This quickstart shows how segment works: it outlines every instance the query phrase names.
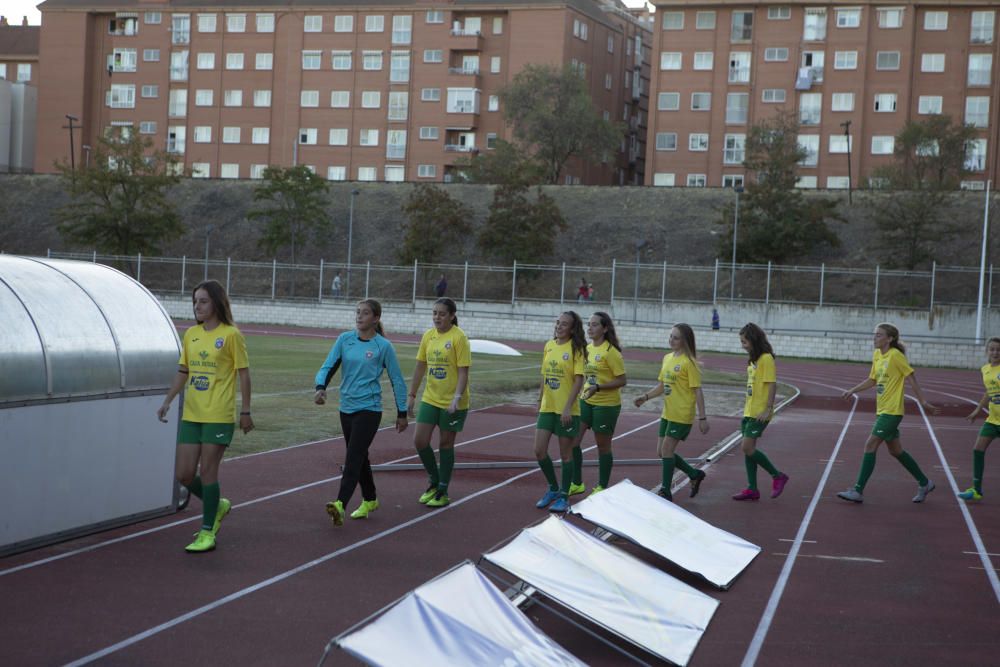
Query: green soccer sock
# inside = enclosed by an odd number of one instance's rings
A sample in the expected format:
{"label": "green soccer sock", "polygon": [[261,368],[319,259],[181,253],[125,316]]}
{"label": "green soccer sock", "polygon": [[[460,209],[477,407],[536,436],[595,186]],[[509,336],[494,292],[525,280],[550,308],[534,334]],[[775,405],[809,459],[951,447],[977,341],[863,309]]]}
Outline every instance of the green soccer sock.
{"label": "green soccer sock", "polygon": [[203,494],[202,498],[203,502],[203,518],[202,529],[210,531],[213,529],[221,495],[220,486],[218,483],[203,485]]}
{"label": "green soccer sock", "polygon": [[610,481],[610,477],[613,466],[613,454],[609,452],[605,454],[599,454],[598,458],[599,476],[599,480],[598,484],[603,488],[607,488]]}
{"label": "green soccer sock", "polygon": [[582,484],[583,453],[580,446],[575,446],[572,450],[572,459],[573,469],[572,480],[574,485],[578,485]]}
{"label": "green soccer sock", "polygon": [[438,486],[439,490],[446,492],[450,481],[454,466],[455,458],[455,454],[454,449],[445,449],[443,448],[439,450],[440,458],[440,476]]}
{"label": "green soccer sock", "polygon": [[982,494],[982,483],[984,471],[985,451],[975,450],[973,452],[973,486],[978,493]]}
{"label": "green soccer sock", "polygon": [[[440,482],[440,478],[439,471],[433,449],[428,446],[417,450],[420,460],[429,476],[429,486],[437,486]],[[444,462],[442,455],[442,466]]]}
{"label": "green soccer sock", "polygon": [[203,490],[202,482],[200,476],[195,476],[193,480],[190,485],[185,485],[190,494],[200,499],[202,498]]}
{"label": "green soccer sock", "polygon": [[861,494],[874,470],[876,461],[876,452],[864,452],[863,457],[862,464],[857,481],[855,485],[855,489]]}
{"label": "green soccer sock", "polygon": [[928,479],[924,474],[915,460],[905,450],[896,458],[915,479],[919,485],[924,486],[928,483]]}
{"label": "green soccer sock", "polygon": [[752,490],[757,490],[757,464],[753,457],[745,455],[744,460],[748,483],[748,488]]}
{"label": "green soccer sock", "polygon": [[773,465],[765,454],[757,448],[751,456],[758,465],[763,468],[773,477],[777,477],[780,473]]}
{"label": "green soccer sock", "polygon": [[696,477],[697,471],[680,456],[675,454],[673,460],[675,467],[685,473],[690,478]]}
{"label": "green soccer sock", "polygon": [[676,457],[661,458],[661,485],[662,489],[669,493],[671,492],[672,483],[675,467],[675,461]]}
{"label": "green soccer sock", "polygon": [[555,473],[554,465],[550,457],[546,456],[544,459],[538,460],[538,464],[549,486],[550,491],[558,491],[559,488]]}
{"label": "green soccer sock", "polygon": [[574,464],[572,460],[566,461],[564,460],[561,465],[561,484],[560,491],[564,494],[568,495],[570,487],[573,482],[574,468]]}

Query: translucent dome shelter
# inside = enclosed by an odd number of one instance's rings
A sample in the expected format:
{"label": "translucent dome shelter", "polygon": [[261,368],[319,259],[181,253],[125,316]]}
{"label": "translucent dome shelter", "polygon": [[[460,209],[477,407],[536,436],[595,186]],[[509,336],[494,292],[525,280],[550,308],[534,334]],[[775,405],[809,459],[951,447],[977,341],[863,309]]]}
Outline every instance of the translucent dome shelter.
{"label": "translucent dome shelter", "polygon": [[94,263],[0,255],[0,472],[0,555],[171,512],[175,510],[174,455],[179,412],[173,411],[168,425],[159,422],[155,414],[175,375],[180,346],[174,325],[155,297],[129,276],[112,268]]}

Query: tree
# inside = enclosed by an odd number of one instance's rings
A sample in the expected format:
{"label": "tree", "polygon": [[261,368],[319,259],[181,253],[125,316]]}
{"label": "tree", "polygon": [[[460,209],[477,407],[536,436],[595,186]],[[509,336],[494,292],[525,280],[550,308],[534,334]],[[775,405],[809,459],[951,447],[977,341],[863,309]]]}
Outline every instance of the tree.
{"label": "tree", "polygon": [[529,186],[541,184],[546,181],[546,166],[537,157],[529,155],[514,144],[498,139],[495,148],[478,154],[471,158],[463,157],[456,161],[456,167],[467,182],[479,184],[512,185],[524,185]]}
{"label": "tree", "polygon": [[326,181],[312,172],[308,167],[301,165],[287,168],[271,166],[264,170],[262,183],[254,189],[253,201],[263,206],[252,208],[247,214],[249,219],[262,219],[265,225],[262,237],[258,243],[272,255],[285,246],[290,246],[291,263],[295,264],[300,243],[305,241],[311,232],[323,229],[329,223],[326,209],[328,186]]}
{"label": "tree", "polygon": [[570,158],[575,157],[585,160],[596,161],[616,152],[624,131],[621,126],[603,119],[593,104],[584,79],[573,67],[567,66],[560,70],[556,66],[528,64],[499,92],[505,119],[513,128],[513,135],[527,153],[545,165],[545,182],[556,184],[564,167]]}
{"label": "tree", "polygon": [[941,242],[955,232],[956,224],[945,216],[961,180],[966,174],[966,156],[970,142],[977,136],[974,126],[955,123],[948,115],[937,115],[923,121],[909,121],[895,138],[894,163],[874,170],[873,181],[886,192],[869,198],[867,204],[873,215],[878,235],[877,247],[882,262],[891,267],[900,267],[913,270],[934,260]]}
{"label": "tree", "polygon": [[403,224],[404,239],[398,250],[399,261],[408,265],[416,260],[428,263],[437,263],[447,254],[462,253],[466,236],[471,232],[472,209],[453,198],[446,191],[428,183],[421,183],[416,185],[406,202],[401,207],[408,221]]}
{"label": "tree", "polygon": [[496,188],[488,217],[478,237],[478,245],[484,256],[493,261],[508,264],[516,260],[523,263],[541,263],[548,259],[554,251],[556,234],[566,229],[566,222],[554,200],[537,188],[535,202],[528,198],[529,188],[523,185],[503,185]]}
{"label": "tree", "polygon": [[[837,201],[827,198],[807,197],[796,187],[798,166],[809,154],[798,144],[798,122],[796,117],[787,112],[751,127],[746,140],[744,166],[752,177],[740,199],[739,220],[737,236],[737,261],[782,263],[791,258],[805,255],[823,246],[837,246],[840,240],[827,224],[828,220],[844,220],[836,211]],[[719,256],[729,258],[732,251],[735,203],[724,208],[720,223],[727,231],[720,239]]]}
{"label": "tree", "polygon": [[56,163],[71,196],[71,201],[56,211],[60,233],[70,242],[92,247],[102,252],[121,255],[156,254],[162,242],[180,237],[183,232],[181,219],[168,195],[169,189],[179,183],[181,171],[176,157],[163,151],[153,150],[153,142],[147,137],[115,128],[109,135],[98,139],[89,164],[75,169],[65,163]]}

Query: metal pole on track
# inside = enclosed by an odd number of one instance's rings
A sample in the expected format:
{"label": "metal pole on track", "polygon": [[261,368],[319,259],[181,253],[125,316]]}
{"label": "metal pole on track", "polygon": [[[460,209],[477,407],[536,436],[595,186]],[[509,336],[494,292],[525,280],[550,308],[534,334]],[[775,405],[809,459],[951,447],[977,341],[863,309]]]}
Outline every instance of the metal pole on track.
{"label": "metal pole on track", "polygon": [[989,215],[989,196],[991,185],[991,180],[987,180],[984,206],[981,258],[979,286],[977,304],[976,329],[976,340],[977,344],[981,344],[982,340],[982,327],[983,305],[987,244],[988,223]]}

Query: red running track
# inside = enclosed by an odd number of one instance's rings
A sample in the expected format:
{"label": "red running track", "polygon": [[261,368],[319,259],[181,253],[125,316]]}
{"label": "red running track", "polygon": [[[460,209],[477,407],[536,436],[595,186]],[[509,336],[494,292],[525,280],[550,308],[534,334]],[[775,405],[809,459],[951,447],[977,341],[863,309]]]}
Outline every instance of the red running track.
{"label": "red running track", "polygon": [[[343,444],[337,439],[224,462],[222,477],[225,493],[235,504],[213,553],[193,556],[183,551],[200,518],[198,502],[182,513],[0,560],[0,664],[43,665],[88,661],[114,665],[172,665],[182,661],[232,665],[316,664],[328,639],[463,559],[471,559],[545,515],[532,506],[544,487],[537,469],[457,471],[451,487],[453,505],[432,511],[415,502],[425,483],[422,472],[377,472],[381,508],[368,520],[332,527],[323,504],[335,495]],[[988,455],[985,500],[964,512],[944,466],[964,489],[970,481],[971,447],[977,429],[961,418],[982,393],[975,371],[918,370],[927,398],[945,408],[927,424],[911,402],[902,427],[903,443],[939,487],[922,506],[909,502],[917,485],[883,450],[861,506],[841,502],[833,494],[853,484],[874,409],[870,394],[855,406],[839,398],[840,390],[866,377],[866,365],[779,360],[779,380],[798,386],[802,394],[778,416],[758,444],[792,480],[781,499],[739,504],[728,498],[745,484],[742,457],[736,449],[707,465],[708,478],[696,500],[679,489],[676,501],[708,521],[763,546],[763,552],[729,590],[722,593],[652,556],[648,560],[722,601],[691,665],[785,664],[832,665],[991,664],[1000,651],[1000,590],[993,567],[1000,552],[1000,504],[990,492],[1000,481]],[[460,439],[458,461],[530,460],[533,414],[524,408],[501,406],[472,414]],[[536,605],[527,612],[551,636],[591,665],[621,665],[622,656]],[[624,411],[614,451],[619,458],[654,456],[654,414]],[[410,431],[400,435],[384,429],[372,449],[375,462],[414,461]],[[694,458],[736,429],[737,416],[711,415],[709,435],[693,434],[680,453]],[[657,467],[617,467],[614,474],[650,488],[659,482]],[[742,373],[745,361],[734,356],[705,355],[706,367]],[[336,649],[326,664],[357,664]],[[659,353],[638,350],[626,358],[659,357]],[[588,485],[594,483],[595,468],[585,468]]]}

